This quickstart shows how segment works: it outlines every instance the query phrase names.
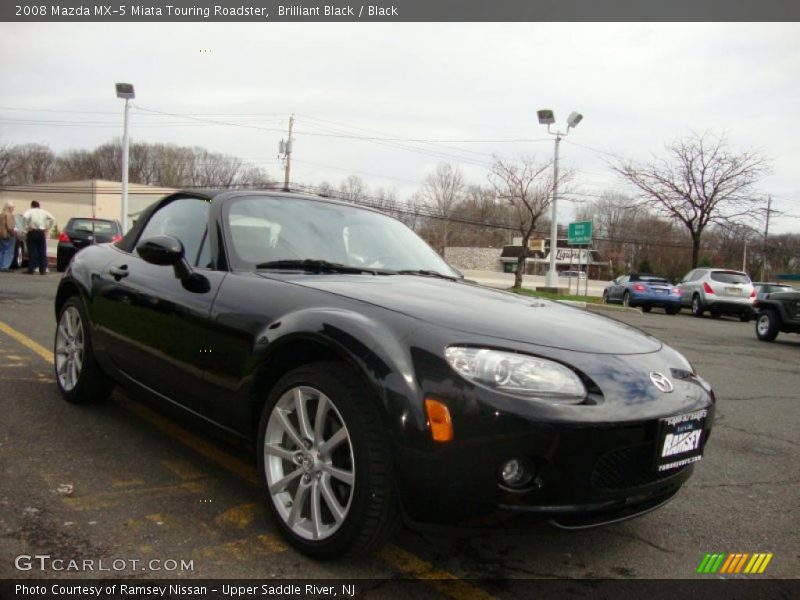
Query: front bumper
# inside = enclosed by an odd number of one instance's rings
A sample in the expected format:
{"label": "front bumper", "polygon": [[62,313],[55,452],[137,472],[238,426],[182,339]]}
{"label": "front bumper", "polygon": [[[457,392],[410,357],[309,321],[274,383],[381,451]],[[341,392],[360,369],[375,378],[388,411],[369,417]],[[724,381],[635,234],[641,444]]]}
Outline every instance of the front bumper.
{"label": "front bumper", "polygon": [[[442,447],[436,455],[423,458],[417,454],[401,456],[401,463],[413,468],[401,468],[399,474],[406,512],[414,521],[451,523],[501,510],[533,514],[566,523],[577,518],[583,522],[601,523],[646,511],[674,496],[693,471],[693,464],[659,474],[654,468],[658,422],[652,421],[627,425],[580,428],[531,425],[529,432],[519,435],[500,436],[482,441],[466,441]],[[511,458],[523,458],[535,467],[534,480],[523,489],[515,490],[503,485],[500,478],[501,465]],[[709,437],[711,419],[707,418],[702,443]]]}

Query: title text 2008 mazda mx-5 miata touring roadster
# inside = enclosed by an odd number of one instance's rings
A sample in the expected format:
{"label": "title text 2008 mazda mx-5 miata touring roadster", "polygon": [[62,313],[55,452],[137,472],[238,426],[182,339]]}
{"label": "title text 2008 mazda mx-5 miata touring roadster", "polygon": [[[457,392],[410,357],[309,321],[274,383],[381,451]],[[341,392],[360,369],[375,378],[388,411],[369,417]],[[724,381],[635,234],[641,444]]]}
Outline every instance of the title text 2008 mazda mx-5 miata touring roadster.
{"label": "title text 2008 mazda mx-5 miata touring roadster", "polygon": [[293,545],[314,556],[329,557],[373,547],[385,538],[400,515],[410,524],[453,521],[484,512],[519,511],[541,515],[560,527],[587,527],[646,513],[673,498],[701,458],[713,419],[714,393],[680,354],[653,337],[615,321],[559,304],[469,284],[406,226],[378,212],[328,199],[281,193],[226,190],[216,193],[179,192],[154,203],[120,242],[89,247],[75,256],[58,288],[56,303],[55,369],[58,386],[66,400],[80,402],[106,398],[115,382],[182,409],[253,443],[269,509],[279,530]]}

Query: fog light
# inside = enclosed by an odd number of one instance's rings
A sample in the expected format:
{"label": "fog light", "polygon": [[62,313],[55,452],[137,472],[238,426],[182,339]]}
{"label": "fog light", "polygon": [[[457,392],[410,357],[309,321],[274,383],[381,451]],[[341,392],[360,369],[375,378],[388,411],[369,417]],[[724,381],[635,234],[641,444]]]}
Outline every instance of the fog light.
{"label": "fog light", "polygon": [[532,465],[529,461],[519,458],[513,458],[504,463],[501,469],[500,475],[503,484],[509,487],[518,488],[525,486],[531,481],[534,475],[534,470]]}

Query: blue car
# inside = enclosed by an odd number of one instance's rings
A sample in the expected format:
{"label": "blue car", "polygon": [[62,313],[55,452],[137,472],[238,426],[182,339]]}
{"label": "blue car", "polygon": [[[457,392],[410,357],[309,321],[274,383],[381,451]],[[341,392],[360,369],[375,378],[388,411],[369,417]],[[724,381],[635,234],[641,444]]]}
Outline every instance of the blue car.
{"label": "blue car", "polygon": [[646,274],[632,274],[621,276],[614,280],[603,292],[603,301],[607,303],[620,303],[627,307],[641,307],[644,312],[649,312],[654,307],[663,308],[667,314],[673,315],[678,313],[681,308],[681,293],[679,288],[673,285],[665,278],[658,276]]}

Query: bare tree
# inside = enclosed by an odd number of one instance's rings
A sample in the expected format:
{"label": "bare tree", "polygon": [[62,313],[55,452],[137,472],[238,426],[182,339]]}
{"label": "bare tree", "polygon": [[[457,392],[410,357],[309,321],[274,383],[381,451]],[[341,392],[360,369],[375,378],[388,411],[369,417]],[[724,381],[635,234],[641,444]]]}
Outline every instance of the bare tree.
{"label": "bare tree", "polygon": [[666,145],[666,155],[644,162],[619,160],[610,162],[611,169],[638,189],[640,202],[645,203],[658,212],[683,224],[689,232],[692,245],[692,268],[698,264],[702,235],[710,223],[725,223],[749,215],[758,200],[750,194],[754,184],[769,171],[768,161],[756,152],[733,153],[728,147],[726,136],[706,132],[701,134],[695,133]]}
{"label": "bare tree", "polygon": [[447,163],[439,163],[433,172],[427,175],[423,182],[421,197],[435,210],[436,214],[440,218],[442,235],[440,252],[443,256],[448,242],[448,233],[449,219],[451,218],[456,205],[462,196],[464,188],[464,179],[460,168]]}
{"label": "bare tree", "polygon": [[[522,247],[517,261],[514,288],[521,287],[527,258],[529,254],[529,241],[540,219],[551,205],[553,198],[553,178],[550,173],[551,162],[537,163],[533,156],[523,156],[519,162],[506,161],[495,157],[489,173],[489,179],[499,199],[511,207],[512,219],[522,238]],[[569,172],[565,172],[560,176],[559,184],[566,183],[570,176]],[[550,252],[556,252],[554,247]]]}
{"label": "bare tree", "polygon": [[361,178],[355,175],[350,175],[347,179],[340,184],[337,197],[348,202],[358,203],[364,201],[368,194],[368,188]]}
{"label": "bare tree", "polygon": [[21,145],[6,146],[0,149],[0,183],[7,185],[21,185],[41,183],[51,181],[56,165],[56,157],[53,151],[47,146],[39,144],[23,144]]}

